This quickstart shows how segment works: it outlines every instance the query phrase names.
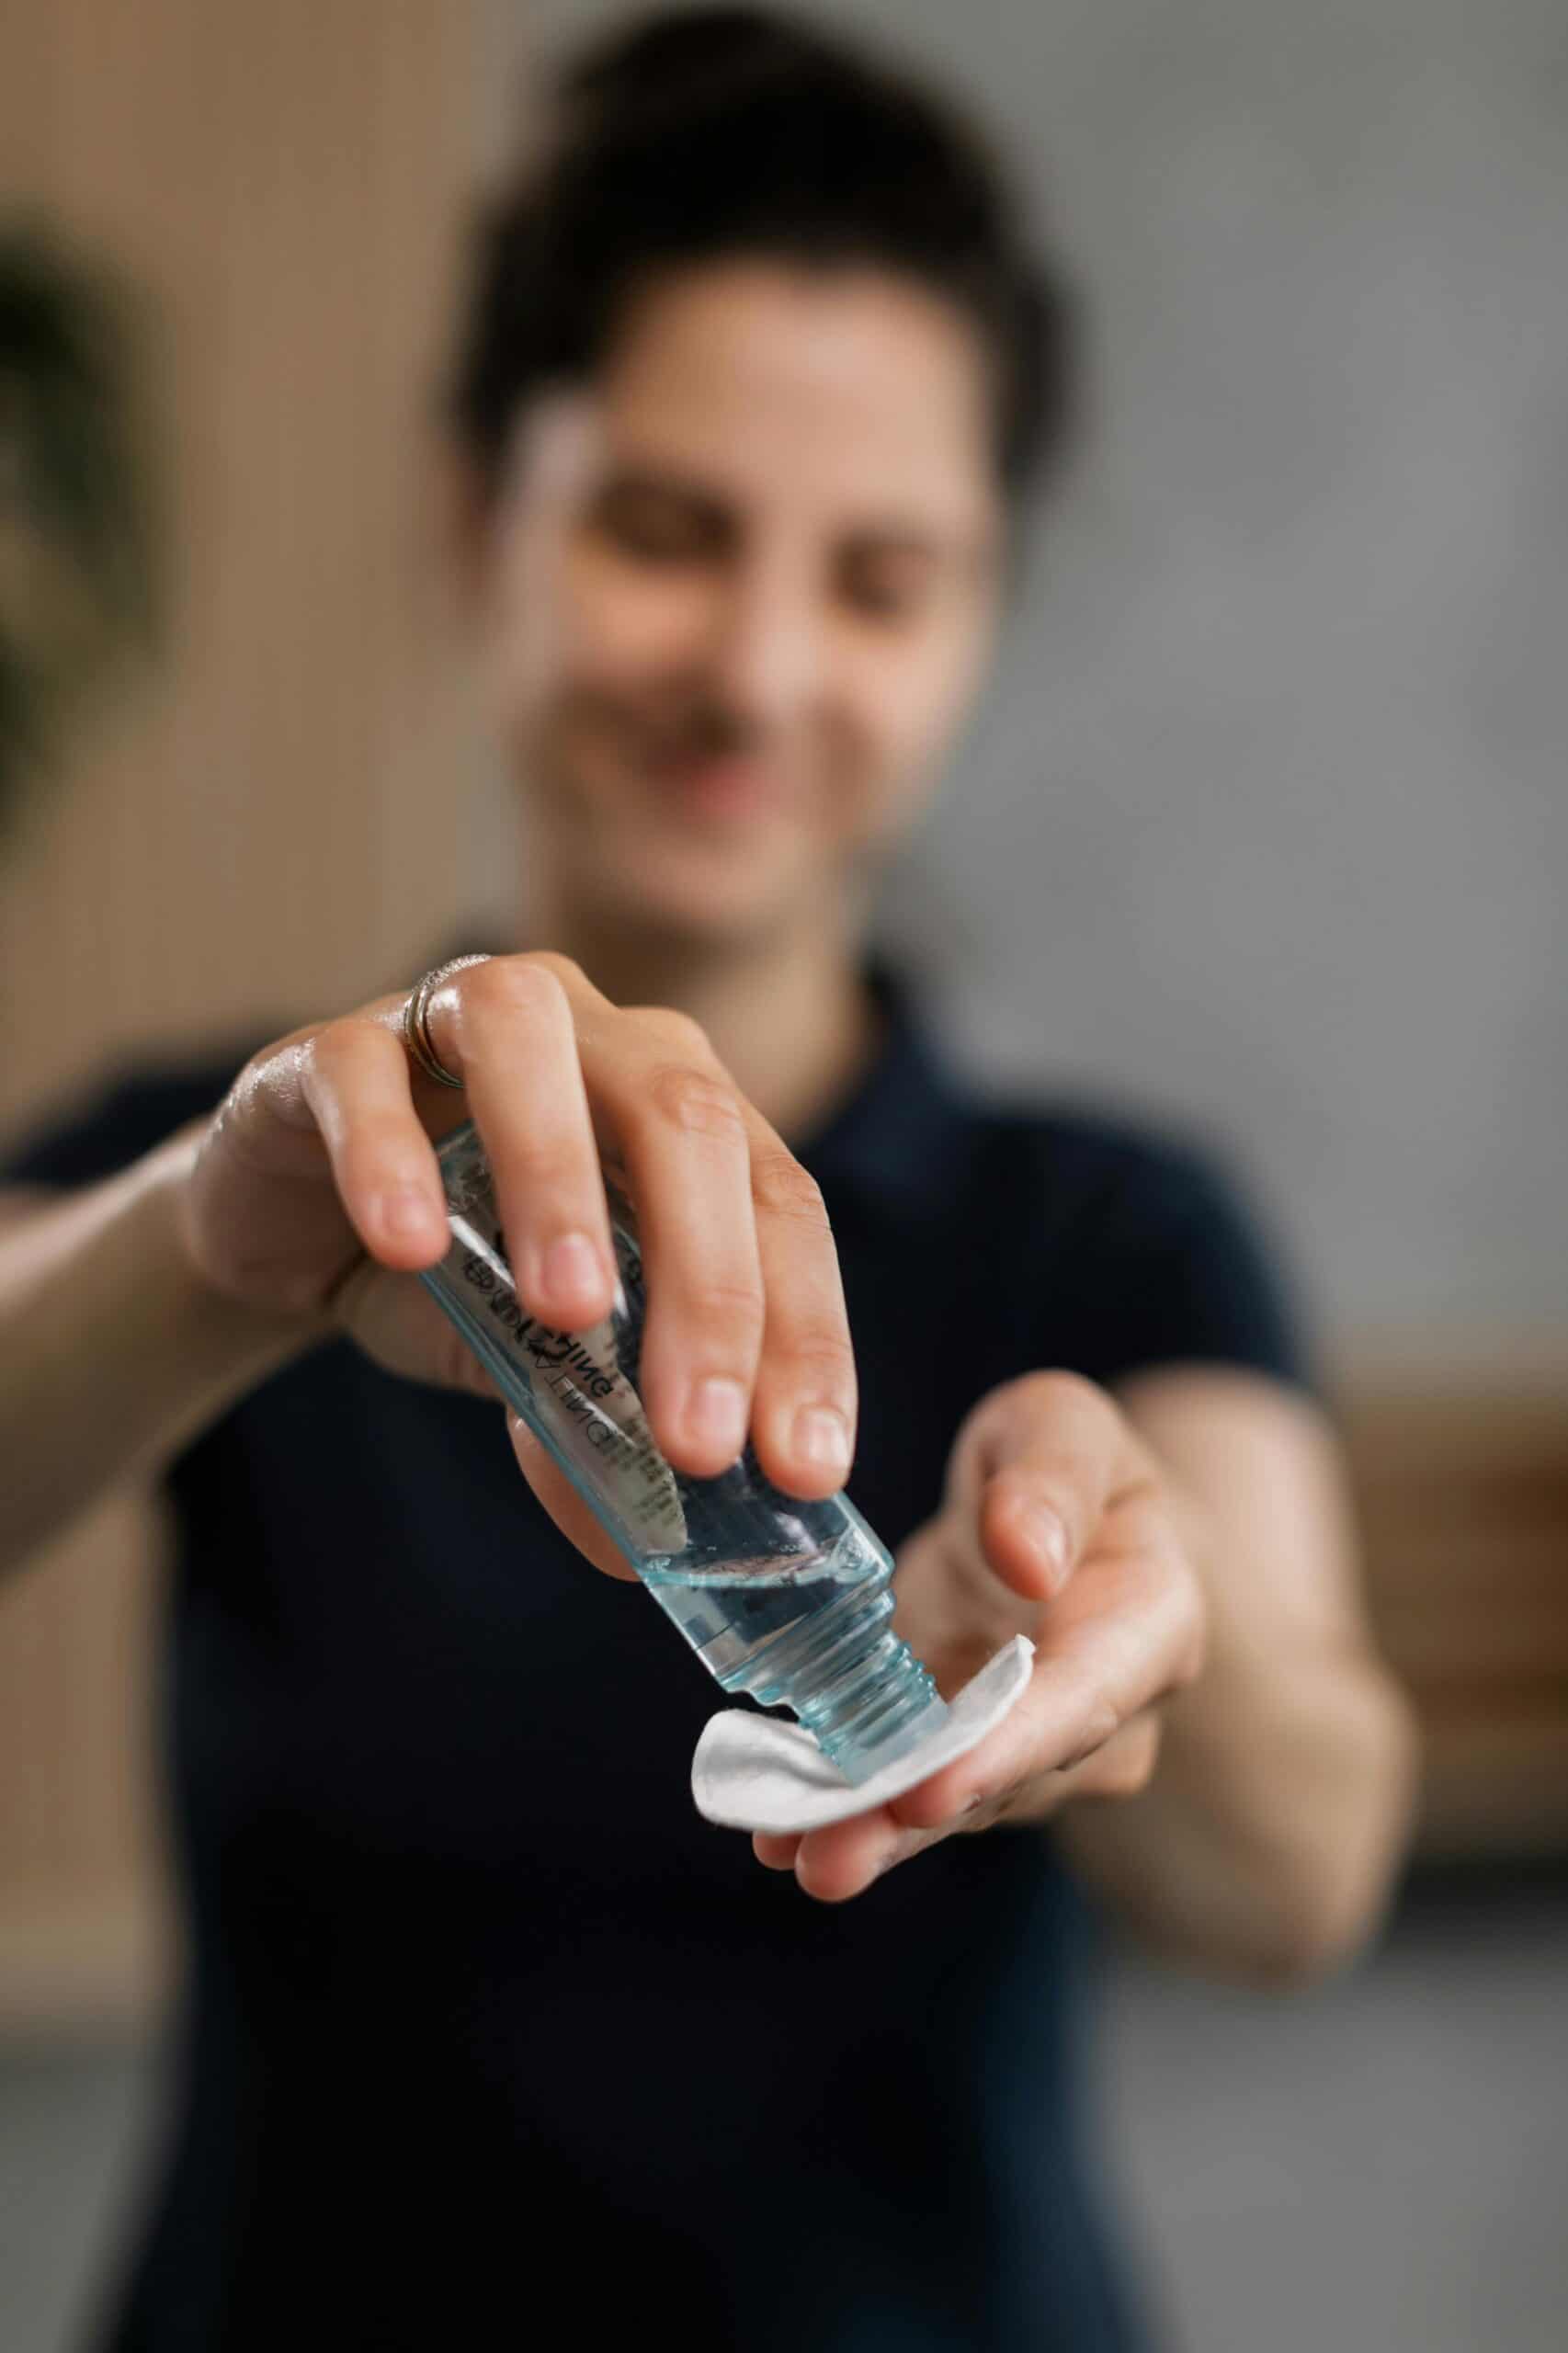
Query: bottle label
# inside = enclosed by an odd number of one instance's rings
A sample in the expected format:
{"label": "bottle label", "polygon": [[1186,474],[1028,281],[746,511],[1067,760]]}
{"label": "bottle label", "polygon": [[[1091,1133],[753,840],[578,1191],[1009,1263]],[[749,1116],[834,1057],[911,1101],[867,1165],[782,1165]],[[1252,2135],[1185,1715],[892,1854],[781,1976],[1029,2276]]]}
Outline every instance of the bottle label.
{"label": "bottle label", "polygon": [[523,1308],[516,1291],[484,1161],[477,1153],[446,1173],[455,1247],[449,1261],[470,1301],[494,1328],[494,1338],[521,1372],[533,1412],[525,1415],[587,1491],[600,1498],[622,1525],[641,1553],[664,1555],[682,1552],[690,1540],[676,1474],[652,1437],[639,1395],[620,1364],[616,1335],[631,1322],[627,1292],[632,1287],[641,1324],[641,1258],[635,1244],[617,1225],[618,1291],[612,1313],[586,1331],[565,1333],[545,1324]]}

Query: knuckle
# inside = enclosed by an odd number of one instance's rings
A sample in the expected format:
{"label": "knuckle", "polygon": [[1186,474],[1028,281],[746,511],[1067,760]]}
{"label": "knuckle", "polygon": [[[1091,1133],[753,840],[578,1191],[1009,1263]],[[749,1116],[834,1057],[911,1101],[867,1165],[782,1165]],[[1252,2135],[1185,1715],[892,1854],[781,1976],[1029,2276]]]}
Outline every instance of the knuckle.
{"label": "knuckle", "polygon": [[787,1151],[762,1153],[754,1160],[752,1176],[753,1199],[758,1209],[770,1214],[798,1220],[826,1233],[831,1228],[822,1188],[806,1168]]}
{"label": "knuckle", "polygon": [[201,1147],[201,1156],[219,1147],[243,1164],[251,1162],[258,1136],[276,1127],[311,1136],[318,1145],[322,1142],[321,1092],[312,1074],[315,1031],[308,1031],[256,1052],[237,1074],[210,1116]]}
{"label": "knuckle", "polygon": [[325,1022],[301,1042],[303,1059],[318,1066],[327,1065],[354,1049],[358,1040],[361,1025],[358,1016],[351,1014],[335,1017]]}
{"label": "knuckle", "polygon": [[[325,1028],[332,1026],[330,1021],[317,1020],[302,1024],[257,1049],[244,1066],[241,1075],[260,1068],[278,1059],[297,1059],[301,1052],[307,1050]],[[402,1003],[399,998],[388,1001],[394,1006]]]}
{"label": "knuckle", "polygon": [[765,1313],[765,1303],[760,1287],[742,1277],[709,1276],[694,1284],[686,1300],[689,1312],[706,1326],[733,1328],[737,1326],[749,1333],[760,1333]]}
{"label": "knuckle", "polygon": [[327,1021],[292,1051],[297,1053],[300,1082],[308,1100],[317,1084],[335,1085],[372,1043],[380,1043],[381,1026],[358,1014],[348,1014]]}
{"label": "knuckle", "polygon": [[535,1017],[541,1011],[553,1012],[564,994],[560,977],[536,957],[495,957],[454,977],[462,1016],[486,1025],[521,1013]]}
{"label": "knuckle", "polygon": [[744,1125],[733,1087],[716,1074],[686,1063],[663,1063],[654,1069],[647,1084],[646,1098],[659,1115],[683,1133],[700,1135],[725,1142],[744,1140]]}
{"label": "knuckle", "polygon": [[1021,1805],[1029,1786],[1028,1775],[1020,1775],[1007,1781],[978,1802],[971,1805],[960,1816],[957,1826],[965,1831],[981,1831],[995,1826]]}
{"label": "knuckle", "polygon": [[1159,1731],[1155,1725],[1135,1727],[1109,1745],[1092,1775],[1096,1792],[1109,1797],[1132,1797],[1146,1790],[1153,1776],[1159,1748]]}
{"label": "knuckle", "polygon": [[1070,1770],[1096,1757],[1117,1733],[1120,1719],[1117,1708],[1108,1696],[1100,1694],[1094,1700],[1086,1716],[1082,1738],[1073,1755],[1063,1760],[1060,1769]]}
{"label": "knuckle", "polygon": [[847,1336],[840,1326],[812,1320],[790,1329],[785,1346],[791,1369],[798,1374],[806,1370],[821,1376],[825,1393],[854,1392],[854,1356]]}
{"label": "knuckle", "polygon": [[531,966],[549,974],[562,986],[569,989],[572,985],[591,986],[580,963],[568,954],[551,949],[528,950],[510,957],[490,959],[491,963]]}
{"label": "knuckle", "polygon": [[715,1059],[713,1047],[705,1028],[696,1017],[678,1008],[654,1005],[623,1008],[624,1012],[663,1042],[684,1051],[695,1062],[710,1062]]}
{"label": "knuckle", "polygon": [[1031,1372],[1024,1377],[1032,1401],[1042,1414],[1060,1415],[1101,1410],[1106,1403],[1103,1392],[1088,1378],[1068,1370],[1048,1369]]}

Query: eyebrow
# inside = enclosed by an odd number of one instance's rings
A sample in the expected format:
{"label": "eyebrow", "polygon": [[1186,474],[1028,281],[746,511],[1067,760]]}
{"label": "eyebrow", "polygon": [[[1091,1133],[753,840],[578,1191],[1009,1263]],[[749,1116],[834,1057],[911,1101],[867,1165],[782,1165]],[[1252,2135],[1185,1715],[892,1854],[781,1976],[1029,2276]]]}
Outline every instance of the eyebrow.
{"label": "eyebrow", "polygon": [[872,524],[854,529],[845,536],[857,550],[869,549],[879,554],[934,561],[955,550],[955,540],[902,523]]}
{"label": "eyebrow", "polygon": [[959,574],[969,576],[983,574],[994,561],[997,544],[996,534],[983,525],[970,529],[955,526],[947,529],[914,526],[894,517],[881,521],[871,518],[846,535],[847,543],[857,551],[896,559],[911,559],[937,567],[951,566]]}
{"label": "eyebrow", "polygon": [[734,504],[710,485],[673,469],[653,467],[644,463],[612,466],[594,487],[589,504],[596,507],[613,498],[626,495],[672,499],[699,510],[708,521],[729,525],[734,518]]}
{"label": "eyebrow", "polygon": [[[963,568],[979,568],[991,559],[995,537],[988,528],[948,529],[910,521],[906,517],[868,514],[851,521],[839,538],[857,546],[933,562],[953,559]],[[620,495],[645,496],[674,499],[697,510],[710,525],[731,529],[737,521],[736,501],[719,489],[676,466],[638,461],[611,466],[595,490],[589,505],[596,506]]]}

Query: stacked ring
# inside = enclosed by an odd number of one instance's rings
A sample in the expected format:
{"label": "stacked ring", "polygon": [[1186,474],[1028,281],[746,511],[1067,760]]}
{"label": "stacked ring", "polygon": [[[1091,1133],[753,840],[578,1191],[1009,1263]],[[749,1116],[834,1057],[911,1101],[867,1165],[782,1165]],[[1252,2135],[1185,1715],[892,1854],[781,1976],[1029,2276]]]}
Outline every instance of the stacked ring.
{"label": "stacked ring", "polygon": [[485,954],[466,954],[445,961],[426,972],[404,1001],[402,1023],[403,1040],[411,1058],[432,1081],[450,1088],[461,1088],[464,1081],[445,1067],[435,1049],[428,1027],[428,1007],[436,990],[458,971],[489,960]]}

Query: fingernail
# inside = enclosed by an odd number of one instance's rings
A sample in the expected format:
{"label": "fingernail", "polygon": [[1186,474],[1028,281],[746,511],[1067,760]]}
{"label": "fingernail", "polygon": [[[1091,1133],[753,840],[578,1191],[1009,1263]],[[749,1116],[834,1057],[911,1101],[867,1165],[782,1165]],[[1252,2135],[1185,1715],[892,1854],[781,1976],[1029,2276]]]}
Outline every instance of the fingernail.
{"label": "fingernail", "polygon": [[1028,1540],[1051,1564],[1058,1574],[1064,1574],[1068,1566],[1068,1540],[1065,1527],[1059,1515],[1048,1506],[1038,1503],[1028,1503],[1020,1513],[1020,1521]]}
{"label": "fingernail", "polygon": [[599,1288],[600,1256],[592,1240],[585,1232],[573,1232],[558,1236],[549,1246],[542,1258],[541,1272],[544,1286],[552,1296],[562,1301],[590,1298]]}
{"label": "fingernail", "polygon": [[792,1435],[792,1448],[798,1459],[812,1466],[842,1473],[847,1470],[849,1456],[848,1432],[841,1416],[833,1410],[818,1406],[802,1409],[796,1416]]}
{"label": "fingernail", "polygon": [[433,1232],[433,1208],[424,1191],[416,1186],[405,1185],[394,1188],[381,1196],[378,1205],[380,1222],[387,1233],[399,1238],[424,1238]]}
{"label": "fingernail", "polygon": [[704,1444],[726,1448],[730,1461],[739,1454],[745,1441],[747,1416],[746,1395],[737,1381],[730,1379],[711,1377],[698,1383],[687,1408],[686,1426],[689,1437]]}

